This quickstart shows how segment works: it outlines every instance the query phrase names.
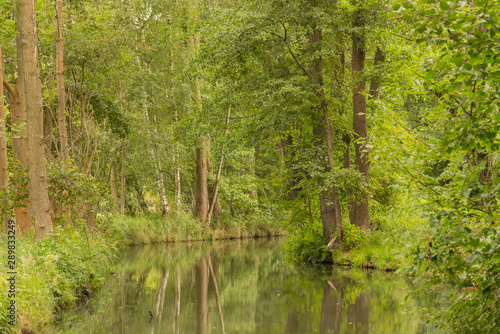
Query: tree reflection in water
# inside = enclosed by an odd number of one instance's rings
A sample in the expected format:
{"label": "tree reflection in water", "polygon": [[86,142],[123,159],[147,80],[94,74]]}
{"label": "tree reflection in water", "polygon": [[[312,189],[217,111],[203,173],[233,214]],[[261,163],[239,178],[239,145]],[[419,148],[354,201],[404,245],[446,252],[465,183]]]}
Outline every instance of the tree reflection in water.
{"label": "tree reflection in water", "polygon": [[344,270],[325,267],[296,266],[285,259],[284,241],[280,239],[268,240],[253,240],[215,243],[209,246],[201,243],[166,245],[131,249],[126,252],[106,286],[83,307],[64,314],[60,323],[47,329],[46,333],[196,333],[202,334],[221,333],[311,333],[334,334],[403,333],[407,334],[438,333],[432,326],[425,327],[418,311],[429,301],[411,296],[405,300],[412,284],[403,278],[381,272],[370,273],[360,270]]}

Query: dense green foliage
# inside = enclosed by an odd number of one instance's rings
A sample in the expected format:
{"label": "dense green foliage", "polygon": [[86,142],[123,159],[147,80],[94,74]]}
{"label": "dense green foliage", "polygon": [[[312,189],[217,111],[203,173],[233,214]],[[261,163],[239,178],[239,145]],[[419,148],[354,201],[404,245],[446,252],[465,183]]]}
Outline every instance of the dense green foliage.
{"label": "dense green foliage", "polygon": [[[24,271],[18,279],[43,285],[40,311],[21,316],[19,325],[33,330],[48,322],[50,309],[74,304],[74,299],[100,283],[107,270],[92,267],[95,261],[105,255],[104,267],[112,261],[113,243],[131,244],[273,235],[283,228],[288,232],[287,251],[297,262],[332,262],[337,264],[393,270],[419,277],[426,288],[436,289],[449,307],[434,317],[450,330],[459,333],[493,332],[500,327],[500,214],[499,210],[500,88],[500,1],[458,1],[401,0],[373,1],[258,0],[230,1],[89,0],[64,2],[63,22],[66,111],[71,160],[62,162],[57,96],[54,7],[51,1],[37,0],[37,46],[43,97],[44,139],[51,213],[57,236],[34,244],[29,235],[18,242],[22,265],[42,268],[39,278]],[[30,200],[27,172],[17,156],[14,143],[26,125],[12,119],[13,99],[9,92],[0,137],[7,141],[9,184],[0,189],[1,217],[15,217]],[[0,0],[0,32],[6,87],[13,87],[18,77],[14,1]],[[197,148],[207,151],[208,201],[218,189],[211,227],[203,225],[204,217],[195,217],[197,198]],[[345,234],[325,235],[326,207],[337,203],[323,198],[335,190],[343,223]],[[355,218],[356,199],[365,193],[369,204],[369,226],[362,226]],[[367,111],[355,115],[354,92],[363,82]],[[364,69],[354,69],[354,43],[363,40]],[[353,119],[366,116],[367,138],[360,136]],[[369,176],[360,170],[361,158],[369,156]],[[32,297],[29,289],[20,289],[21,303]],[[337,237],[339,243],[328,249],[330,237]],[[383,60],[376,64],[377,51],[383,52]],[[78,250],[78,256],[70,258],[72,248]],[[110,243],[99,247],[99,239]]]}

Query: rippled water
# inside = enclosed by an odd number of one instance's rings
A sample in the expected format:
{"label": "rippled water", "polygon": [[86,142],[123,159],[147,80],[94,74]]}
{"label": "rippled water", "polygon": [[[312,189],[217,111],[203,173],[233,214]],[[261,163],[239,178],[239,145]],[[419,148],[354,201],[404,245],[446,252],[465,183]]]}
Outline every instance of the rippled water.
{"label": "rippled water", "polygon": [[408,334],[439,333],[421,319],[420,311],[427,303],[426,299],[433,296],[406,296],[412,287],[409,281],[393,274],[356,270],[334,269],[330,267],[296,266],[285,260],[284,239],[221,242],[209,245],[201,243],[164,245],[136,248],[124,252],[114,274],[102,289],[80,308],[65,312],[57,325],[47,329],[47,333],[266,333],[403,333]]}

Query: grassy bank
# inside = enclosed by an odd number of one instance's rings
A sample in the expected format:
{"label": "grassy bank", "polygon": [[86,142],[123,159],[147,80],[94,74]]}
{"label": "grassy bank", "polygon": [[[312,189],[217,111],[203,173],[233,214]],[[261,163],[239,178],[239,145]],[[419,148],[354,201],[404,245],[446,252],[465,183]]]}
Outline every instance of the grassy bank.
{"label": "grassy bank", "polygon": [[[246,217],[239,219],[232,219],[209,228],[203,227],[192,215],[183,215],[127,217],[117,216],[101,217],[97,230],[89,231],[84,227],[56,228],[55,237],[35,242],[33,236],[26,236],[16,241],[16,287],[15,298],[17,319],[15,327],[9,325],[6,310],[9,304],[7,280],[9,276],[6,270],[2,270],[0,274],[0,315],[0,333],[37,333],[43,326],[53,322],[59,310],[74,306],[79,301],[92,295],[100,287],[111,272],[120,247],[131,245],[159,243],[164,242],[206,240],[272,236],[283,234],[275,224],[261,216]],[[8,261],[8,249],[6,233],[0,235],[0,258],[5,269]]]}
{"label": "grassy bank", "polygon": [[[71,227],[64,229],[56,229],[55,238],[48,238],[36,243],[31,235],[16,240],[16,283],[15,296],[16,318],[17,329],[9,325],[6,310],[9,302],[7,280],[10,275],[3,269],[0,275],[0,328],[0,333],[36,333],[43,326],[53,321],[55,312],[61,309],[73,306],[81,299],[91,295],[97,290],[109,274],[116,257],[117,250],[114,243],[107,239],[100,233],[88,233],[84,230]],[[4,269],[7,264],[7,247],[6,234],[2,233],[0,240],[0,255]]]}
{"label": "grassy bank", "polygon": [[287,242],[287,251],[295,261],[318,263],[323,262],[349,266],[393,271],[409,266],[414,262],[410,250],[428,234],[428,224],[422,216],[417,205],[413,207],[409,205],[400,207],[391,207],[372,214],[371,230],[364,231],[344,221],[345,238],[342,248],[337,250],[330,250],[327,246],[328,241],[322,237],[322,227],[320,221],[298,227],[289,227],[290,235]]}
{"label": "grassy bank", "polygon": [[123,216],[114,216],[110,226],[105,231],[109,235],[121,245],[132,245],[151,244],[165,242],[191,241],[244,238],[251,237],[261,237],[282,235],[283,231],[273,222],[260,215],[253,215],[240,218],[232,218],[226,221],[222,224],[218,223],[208,227],[202,226],[196,218],[191,215],[185,214],[174,214],[166,216],[139,216],[135,217]]}

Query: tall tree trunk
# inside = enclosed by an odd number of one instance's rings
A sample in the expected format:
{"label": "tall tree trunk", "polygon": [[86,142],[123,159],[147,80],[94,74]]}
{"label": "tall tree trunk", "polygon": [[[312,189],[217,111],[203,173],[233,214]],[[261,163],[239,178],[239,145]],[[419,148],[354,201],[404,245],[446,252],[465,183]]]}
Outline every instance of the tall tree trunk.
{"label": "tall tree trunk", "polygon": [[[255,181],[255,170],[254,153],[248,155],[247,158],[249,166],[249,174],[253,181],[254,179]],[[250,190],[249,192],[251,197],[255,199],[257,199],[257,195],[256,186],[255,182],[252,181]]]}
{"label": "tall tree trunk", "polygon": [[[173,112],[174,118],[174,127],[178,120],[178,112],[174,94],[174,68],[173,47],[170,47],[169,57],[170,81],[168,95],[170,106]],[[176,210],[180,210],[182,202],[181,182],[180,175],[179,158],[179,154],[176,146],[173,153],[174,167],[174,174],[175,196]],[[167,13],[167,23],[169,27],[169,44],[172,45],[172,22],[170,13]]]}
{"label": "tall tree trunk", "polygon": [[201,147],[196,148],[196,215],[200,220],[203,225],[207,222],[208,196],[207,179],[207,139],[203,135],[200,139],[201,139]]}
{"label": "tall tree trunk", "polygon": [[137,194],[137,198],[138,200],[139,206],[142,212],[147,213],[148,211],[148,207],[145,201],[141,186],[140,186],[136,175],[134,174],[132,177],[132,184]]}
{"label": "tall tree trunk", "polygon": [[298,194],[297,184],[295,174],[295,170],[290,167],[290,160],[293,159],[293,156],[289,149],[289,148],[293,143],[293,138],[291,134],[287,133],[280,141],[281,150],[283,155],[284,164],[287,171],[287,177],[289,189],[289,197],[293,202],[297,198]]}
{"label": "tall tree trunk", "polygon": [[[125,212],[126,186],[125,163],[122,159],[120,177],[121,175],[120,184],[120,212],[123,216]],[[121,155],[124,156],[124,155],[125,154]]]}
{"label": "tall tree trunk", "polygon": [[[381,89],[381,84],[380,79],[378,75],[376,75],[372,80],[370,86],[369,98],[374,100],[378,100],[380,99]],[[378,47],[377,47],[374,60],[374,68],[376,69],[381,65],[379,64],[385,62],[385,55],[382,50]]]}
{"label": "tall tree trunk", "polygon": [[66,126],[65,103],[66,102],[65,95],[64,67],[63,54],[63,45],[62,24],[63,18],[62,14],[63,8],[63,0],[56,0],[56,62],[57,80],[58,102],[58,122],[60,141],[60,151],[62,162],[66,165],[69,159],[69,151],[67,130]]}
{"label": "tall tree trunk", "polygon": [[[207,222],[207,226],[209,226],[211,222],[212,215],[214,211],[215,204],[217,203],[218,189],[221,172],[224,159],[224,149],[222,152],[221,159],[218,166],[213,192],[212,198],[206,220]],[[231,111],[231,106],[230,104],[227,111],[226,120],[226,127],[224,135],[224,137],[226,136],[229,130],[229,123]]]}
{"label": "tall tree trunk", "polygon": [[[1,45],[0,47],[0,190],[6,190],[9,180],[8,172],[7,139],[6,127],[5,114],[4,104],[3,79],[3,59]],[[0,203],[2,207],[0,214],[2,215],[3,219],[1,223],[3,228],[7,230],[7,225],[10,215],[8,202],[5,196],[5,200]]]}
{"label": "tall tree trunk", "polygon": [[[352,71],[356,84],[353,94],[353,128],[355,136],[355,152],[357,169],[364,177],[366,183],[368,184],[370,163],[368,150],[366,146],[367,142],[367,123],[366,114],[367,110],[364,92],[365,88],[365,81],[361,79],[364,68],[365,58],[365,36],[358,31],[363,27],[364,16],[367,15],[363,9],[359,9],[354,12],[353,21],[353,25],[354,31],[352,35]],[[353,212],[354,224],[363,229],[369,229],[369,210],[368,195],[367,191],[356,191],[354,196],[355,200],[354,204],[352,208]]]}
{"label": "tall tree trunk", "polygon": [[[26,121],[26,109],[24,87],[24,67],[22,57],[17,56],[17,79],[15,87],[11,86],[4,77],[3,80],[3,85],[6,89],[9,97],[9,102],[11,114],[11,123],[13,129],[21,129],[17,131],[13,131],[12,140],[12,148],[14,164],[15,167],[13,171],[14,189],[17,195],[24,193],[28,194],[28,189],[24,189],[22,185],[21,180],[26,177],[28,170],[28,155]],[[23,235],[30,229],[32,221],[31,210],[31,204],[29,196],[23,196],[14,209],[16,219],[19,230],[19,234]],[[20,31],[20,16],[18,7],[16,2],[14,14],[15,14],[16,30]],[[18,55],[22,54],[20,34],[16,34],[16,50]]]}
{"label": "tall tree trunk", "polygon": [[114,160],[112,160],[110,164],[110,185],[112,204],[113,212],[117,213],[118,209],[118,199],[117,194],[116,173],[116,164]]}
{"label": "tall tree trunk", "polygon": [[35,19],[36,19],[35,4],[33,0],[19,0],[19,8],[20,28],[19,33],[21,40],[21,46],[24,71],[27,121],[28,143],[28,149],[30,193],[35,230],[35,236],[36,240],[40,240],[48,234],[53,233],[53,228],[50,210],[50,203],[48,193],[48,186],[44,152],[43,131],[43,107],[41,89],[40,75],[38,65],[36,46],[37,41]]}
{"label": "tall tree trunk", "polygon": [[[317,139],[315,145],[323,151],[324,144],[327,143],[327,154],[328,162],[324,163],[324,168],[323,172],[326,174],[335,168],[333,157],[333,146],[332,131],[327,108],[327,103],[323,87],[323,67],[321,54],[308,64],[310,78],[317,87],[317,98],[318,104],[313,109],[313,132]],[[324,237],[331,238],[335,229],[340,240],[337,240],[335,248],[339,246],[341,240],[344,236],[340,202],[336,185],[325,188],[324,180],[319,179],[318,186],[326,189],[320,190],[319,196],[320,208]],[[313,23],[312,28],[313,32],[309,37],[309,42],[310,54],[312,55],[321,50],[322,36],[322,30]],[[319,158],[324,161],[323,155]]]}
{"label": "tall tree trunk", "polygon": [[[209,182],[208,183],[209,208],[209,212],[212,205],[214,206],[212,212],[213,210],[213,215],[214,217],[218,217],[220,216],[221,208],[216,198],[214,202],[214,200],[213,195],[214,197],[215,182],[216,183],[214,179],[213,181]],[[211,145],[209,140],[209,146],[207,150],[207,167],[208,175],[212,175],[214,173],[213,168],[213,162],[211,158]],[[208,217],[207,220],[208,222]]]}
{"label": "tall tree trunk", "polygon": [[[160,198],[161,206],[161,213],[166,214],[170,213],[170,208],[167,200],[165,187],[164,182],[164,173],[161,164],[161,160],[157,157],[156,148],[154,141],[151,137],[149,126],[152,125],[156,136],[157,134],[156,124],[150,120],[147,101],[146,96],[146,92],[144,92],[144,99],[143,103],[144,113],[147,123],[147,137],[150,150],[154,166],[156,173],[157,180],[158,192]],[[151,72],[150,68],[147,69]]]}

